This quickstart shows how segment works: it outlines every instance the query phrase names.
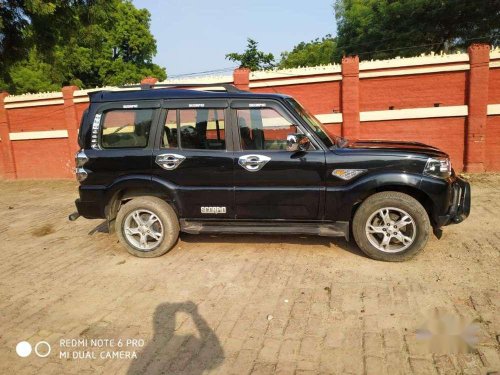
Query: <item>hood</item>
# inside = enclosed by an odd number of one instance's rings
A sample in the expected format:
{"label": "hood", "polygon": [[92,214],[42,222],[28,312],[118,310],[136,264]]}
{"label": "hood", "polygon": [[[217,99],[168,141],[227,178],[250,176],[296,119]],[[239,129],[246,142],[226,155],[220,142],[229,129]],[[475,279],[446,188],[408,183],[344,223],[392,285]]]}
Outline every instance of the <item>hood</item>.
{"label": "hood", "polygon": [[422,143],[414,142],[394,141],[388,140],[356,140],[348,143],[345,147],[352,149],[369,149],[392,152],[408,152],[420,154],[423,154],[430,157],[449,157],[446,153],[437,148]]}

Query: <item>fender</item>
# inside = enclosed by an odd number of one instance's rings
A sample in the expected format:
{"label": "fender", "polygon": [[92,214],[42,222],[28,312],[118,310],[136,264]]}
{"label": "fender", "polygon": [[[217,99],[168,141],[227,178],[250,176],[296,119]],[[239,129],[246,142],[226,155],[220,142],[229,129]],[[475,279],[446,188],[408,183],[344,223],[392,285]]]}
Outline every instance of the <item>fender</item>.
{"label": "fender", "polygon": [[178,187],[170,182],[147,175],[128,175],[116,179],[112,184],[107,187],[104,195],[104,199],[106,203],[106,216],[109,220],[114,219],[121,203],[123,199],[146,195],[156,196],[161,198],[170,203],[178,214],[182,211],[179,200],[177,195]]}
{"label": "fender", "polygon": [[396,172],[377,172],[364,175],[354,181],[344,185],[327,186],[326,191],[326,206],[325,217],[327,220],[344,221],[350,221],[353,212],[353,208],[369,196],[378,191],[382,191],[387,186],[389,191],[391,187],[400,187],[406,189],[413,189],[423,194],[430,199],[424,191],[420,188],[422,176],[417,174]]}

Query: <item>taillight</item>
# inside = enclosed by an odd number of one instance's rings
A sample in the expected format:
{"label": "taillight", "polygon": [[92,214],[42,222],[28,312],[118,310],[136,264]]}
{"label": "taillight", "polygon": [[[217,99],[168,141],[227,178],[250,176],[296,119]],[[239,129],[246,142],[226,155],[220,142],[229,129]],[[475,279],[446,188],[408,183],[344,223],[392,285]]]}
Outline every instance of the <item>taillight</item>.
{"label": "taillight", "polygon": [[88,174],[86,170],[83,167],[88,161],[89,160],[83,150],[81,150],[76,154],[75,158],[75,162],[76,166],[75,171],[76,178],[79,182],[83,181],[87,178]]}

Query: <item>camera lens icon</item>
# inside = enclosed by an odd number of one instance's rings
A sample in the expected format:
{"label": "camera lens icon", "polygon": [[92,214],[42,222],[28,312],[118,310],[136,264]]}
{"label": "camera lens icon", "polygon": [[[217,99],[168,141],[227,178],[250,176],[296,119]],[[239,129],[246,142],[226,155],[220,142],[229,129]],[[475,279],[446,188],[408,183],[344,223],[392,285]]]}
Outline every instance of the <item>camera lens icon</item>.
{"label": "camera lens icon", "polygon": [[[23,358],[28,357],[32,353],[33,349],[30,343],[26,341],[20,341],[16,346],[16,352],[19,356]],[[49,343],[45,341],[39,341],[35,346],[34,350],[37,356],[43,358],[47,357],[51,351],[51,347]]]}
{"label": "camera lens icon", "polygon": [[20,341],[16,346],[16,352],[18,355],[19,356],[23,358],[27,357],[31,354],[32,350],[32,348],[31,344],[26,341]]}
{"label": "camera lens icon", "polygon": [[35,347],[35,352],[39,357],[43,358],[47,357],[50,353],[51,351],[51,347],[49,343],[45,341],[41,341],[37,343]]}

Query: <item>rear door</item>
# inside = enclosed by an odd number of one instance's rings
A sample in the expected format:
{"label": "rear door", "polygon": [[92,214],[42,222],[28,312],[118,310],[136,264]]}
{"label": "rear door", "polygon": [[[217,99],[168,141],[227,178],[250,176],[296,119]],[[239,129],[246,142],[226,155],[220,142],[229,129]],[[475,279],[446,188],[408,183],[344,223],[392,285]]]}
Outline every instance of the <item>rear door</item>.
{"label": "rear door", "polygon": [[234,161],[235,207],[236,219],[320,220],[323,216],[322,203],[324,196],[325,152],[311,138],[312,146],[308,152],[289,152],[286,148],[287,134],[307,133],[300,122],[277,101],[267,100],[234,100],[231,105],[234,127],[233,137],[235,146]]}
{"label": "rear door", "polygon": [[167,100],[163,103],[156,142],[153,152],[153,163],[152,172],[153,178],[161,179],[175,189],[179,198],[180,215],[184,218],[209,219],[234,219],[233,166],[232,137],[227,122],[229,112],[227,100],[196,100]]}

